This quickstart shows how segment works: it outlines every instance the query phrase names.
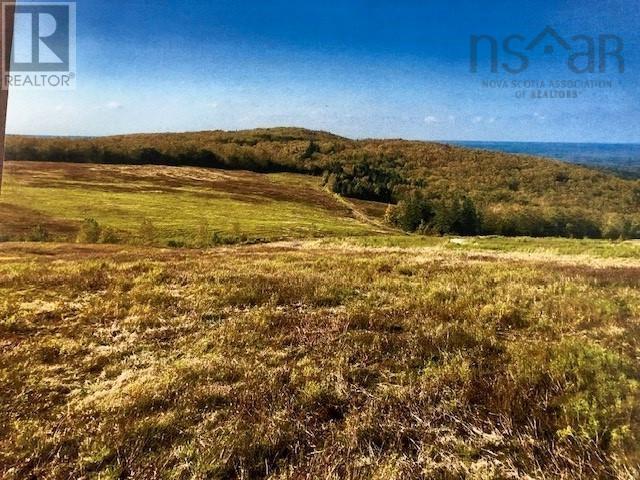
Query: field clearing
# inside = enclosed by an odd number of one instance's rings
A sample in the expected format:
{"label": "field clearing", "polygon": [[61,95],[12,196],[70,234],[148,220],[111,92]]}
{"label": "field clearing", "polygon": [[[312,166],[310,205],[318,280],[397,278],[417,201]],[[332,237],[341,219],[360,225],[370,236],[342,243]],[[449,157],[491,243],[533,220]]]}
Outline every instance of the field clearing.
{"label": "field clearing", "polygon": [[466,238],[434,237],[403,234],[382,224],[386,204],[345,198],[327,192],[317,177],[287,173],[263,174],[252,172],[180,167],[81,164],[35,162],[7,162],[0,204],[0,240],[75,241],[83,219],[93,218],[104,228],[112,228],[115,233],[115,243],[194,247],[207,246],[215,232],[230,236],[232,243],[274,241],[292,239],[324,238],[333,243],[338,238],[350,244],[375,247],[397,247],[408,248],[437,247],[454,250],[473,251],[477,250],[572,255],[588,255],[601,258],[640,258],[640,244],[636,241],[584,240],[553,238],[470,237]]}
{"label": "field clearing", "polygon": [[[101,226],[113,228],[123,243],[145,242],[165,246],[169,240],[181,245],[196,246],[215,232],[264,241],[277,239],[374,234],[382,229],[354,217],[353,212],[323,189],[318,178],[292,174],[265,174],[186,167],[124,166],[30,162],[7,162],[0,206],[3,222],[0,228],[0,235],[6,239],[28,239],[34,229],[43,230],[51,240],[74,240],[83,219],[94,218]],[[144,228],[153,230],[153,239],[144,238]]]}
{"label": "field clearing", "polygon": [[[640,241],[635,240],[623,241],[584,239],[513,237],[447,237],[412,235],[398,235],[391,234],[382,236],[365,236],[349,238],[343,240],[345,244],[373,248],[436,248],[469,252],[482,251],[512,253],[519,252],[525,254],[533,253],[539,255],[547,254],[553,257],[560,256],[583,256],[597,258],[627,259],[631,261],[640,259]],[[336,241],[328,239],[329,244]]]}
{"label": "field clearing", "polygon": [[385,479],[422,478],[638,478],[640,467],[640,268],[639,259],[512,251],[467,251],[464,244],[424,246],[358,246],[359,241],[303,241],[197,250],[148,248],[131,246],[24,243],[0,243],[0,377],[1,385],[0,476],[56,478],[364,478]]}

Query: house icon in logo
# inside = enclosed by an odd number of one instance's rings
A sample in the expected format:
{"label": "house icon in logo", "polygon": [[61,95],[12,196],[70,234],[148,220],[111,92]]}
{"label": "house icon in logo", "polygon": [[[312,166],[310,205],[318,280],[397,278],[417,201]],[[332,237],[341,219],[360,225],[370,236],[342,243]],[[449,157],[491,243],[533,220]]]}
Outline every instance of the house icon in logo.
{"label": "house icon in logo", "polygon": [[545,43],[544,50],[544,54],[550,55],[554,53],[554,45],[549,42],[552,40],[558,45],[568,51],[572,50],[570,44],[559,35],[556,30],[549,26],[548,26],[542,31],[527,45],[526,50],[534,50],[539,45]]}

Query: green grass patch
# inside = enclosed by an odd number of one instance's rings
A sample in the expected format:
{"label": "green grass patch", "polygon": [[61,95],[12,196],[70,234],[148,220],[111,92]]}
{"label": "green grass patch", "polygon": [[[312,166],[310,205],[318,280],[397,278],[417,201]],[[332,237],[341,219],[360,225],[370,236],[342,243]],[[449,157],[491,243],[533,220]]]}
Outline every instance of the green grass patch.
{"label": "green grass patch", "polygon": [[[57,173],[30,184],[21,178],[12,178],[9,174],[4,183],[1,201],[6,210],[16,207],[33,210],[55,221],[73,222],[79,226],[88,219],[93,219],[102,227],[113,229],[124,243],[147,243],[163,245],[171,242],[177,245],[198,246],[209,243],[216,244],[215,238],[267,241],[290,238],[311,238],[325,236],[346,236],[370,234],[374,231],[372,227],[349,216],[347,212],[338,208],[334,211],[327,207],[304,199],[305,188],[319,197],[326,196],[329,203],[332,197],[321,189],[317,181],[313,183],[306,178],[303,185],[298,185],[300,175],[277,174],[265,176],[275,189],[298,189],[302,194],[299,201],[274,199],[255,191],[261,184],[254,186],[247,180],[238,191],[228,192],[223,188],[185,187],[167,188],[160,183],[154,184],[143,178],[139,184],[135,178],[123,178],[121,182],[103,183],[99,186],[68,181],[63,174]],[[151,239],[144,231],[153,230]],[[181,169],[176,168],[177,176]],[[25,217],[24,222],[32,221]]]}

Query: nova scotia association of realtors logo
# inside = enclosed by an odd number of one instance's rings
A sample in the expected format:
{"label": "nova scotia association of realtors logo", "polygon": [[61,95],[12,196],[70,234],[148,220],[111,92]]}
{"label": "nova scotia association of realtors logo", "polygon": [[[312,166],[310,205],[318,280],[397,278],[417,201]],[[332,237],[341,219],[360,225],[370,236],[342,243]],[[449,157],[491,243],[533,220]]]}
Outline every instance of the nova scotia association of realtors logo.
{"label": "nova scotia association of realtors logo", "polygon": [[[472,35],[470,39],[470,70],[473,74],[481,71],[494,73],[505,72],[511,74],[518,74],[526,71],[531,65],[533,60],[543,57],[556,58],[567,67],[568,71],[576,74],[595,73],[624,73],[625,65],[623,54],[624,42],[619,36],[611,34],[601,34],[594,36],[581,34],[568,37],[561,36],[554,28],[548,26],[537,35],[530,39],[520,34],[512,34],[500,40],[492,35]],[[480,68],[480,55],[488,61]]]}
{"label": "nova scotia association of realtors logo", "polygon": [[2,16],[2,30],[4,39],[9,29],[11,7],[15,8],[13,46],[12,51],[8,51],[8,42],[3,42],[2,54],[3,66],[7,64],[7,59],[10,58],[10,70],[2,73],[2,88],[63,89],[74,89],[76,78],[75,24],[76,5],[74,1],[58,2],[3,3]]}

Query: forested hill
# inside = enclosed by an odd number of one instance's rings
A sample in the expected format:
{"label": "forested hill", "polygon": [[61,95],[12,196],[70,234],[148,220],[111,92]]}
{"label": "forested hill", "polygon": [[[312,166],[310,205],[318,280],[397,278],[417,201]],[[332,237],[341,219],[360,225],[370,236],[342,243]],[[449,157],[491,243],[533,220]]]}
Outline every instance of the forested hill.
{"label": "forested hill", "polygon": [[328,133],[295,128],[275,128],[231,132],[215,131],[163,134],[139,134],[81,139],[76,138],[8,136],[7,154],[10,159],[72,162],[185,165],[264,172],[297,172],[323,176],[329,188],[345,196],[400,204],[393,220],[406,229],[435,229],[441,233],[456,232],[455,218],[445,218],[451,211],[471,210],[473,226],[468,233],[493,233],[511,235],[615,236],[636,237],[640,235],[640,181],[620,178],[609,173],[548,159],[465,148],[427,142],[396,140],[352,140]]}

